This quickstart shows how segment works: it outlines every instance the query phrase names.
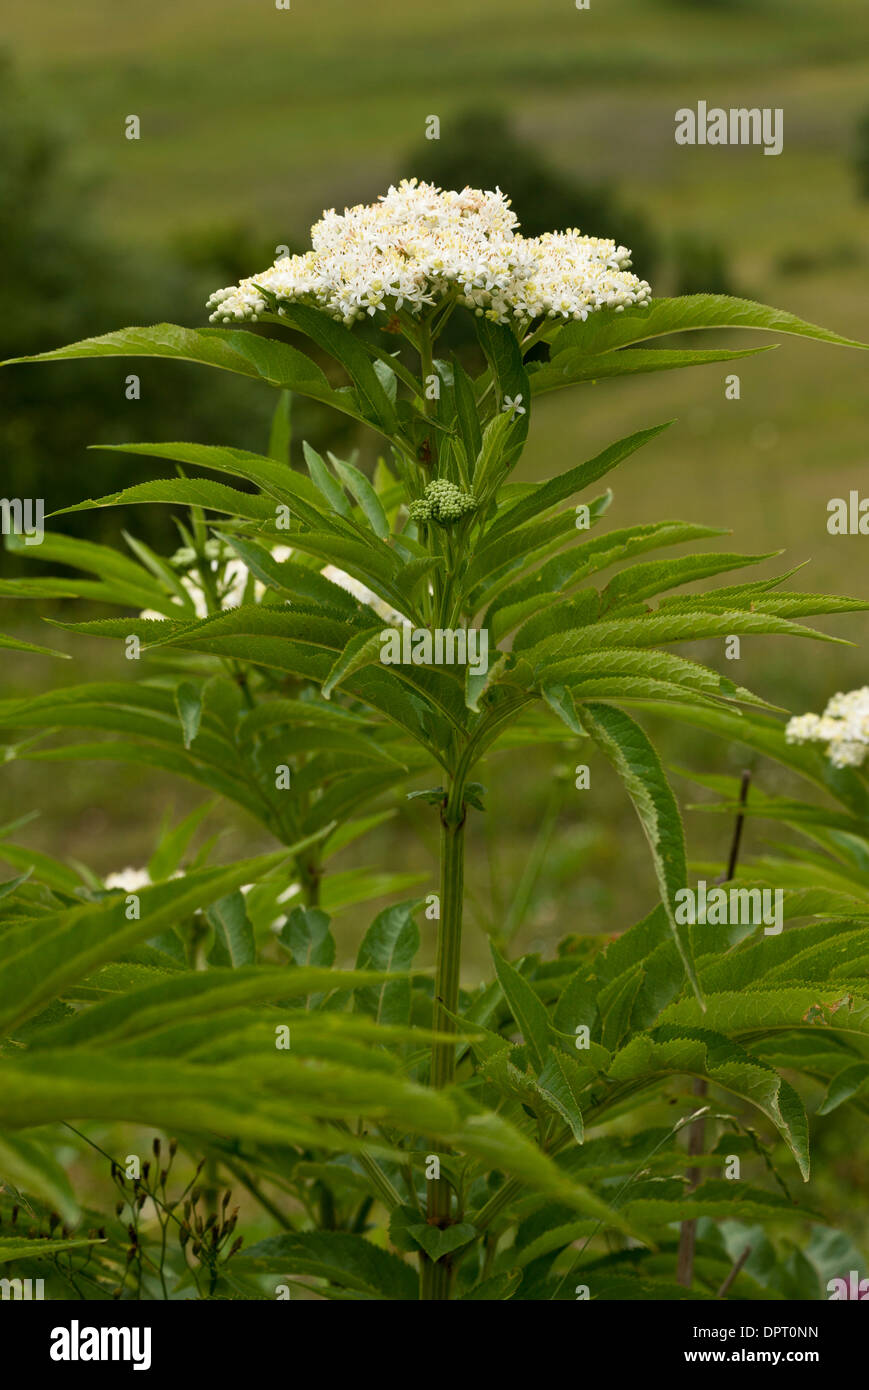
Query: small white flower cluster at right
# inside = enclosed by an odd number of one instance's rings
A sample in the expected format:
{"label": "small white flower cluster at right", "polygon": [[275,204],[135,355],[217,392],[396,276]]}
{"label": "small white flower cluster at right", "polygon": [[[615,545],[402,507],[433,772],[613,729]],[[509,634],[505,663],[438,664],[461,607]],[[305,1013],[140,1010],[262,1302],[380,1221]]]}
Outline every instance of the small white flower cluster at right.
{"label": "small white flower cluster at right", "polygon": [[786,729],[787,743],[824,742],[828,744],[826,754],[836,768],[861,767],[869,751],[869,685],[846,693],[839,692],[831,698],[821,716],[809,713],[791,718]]}

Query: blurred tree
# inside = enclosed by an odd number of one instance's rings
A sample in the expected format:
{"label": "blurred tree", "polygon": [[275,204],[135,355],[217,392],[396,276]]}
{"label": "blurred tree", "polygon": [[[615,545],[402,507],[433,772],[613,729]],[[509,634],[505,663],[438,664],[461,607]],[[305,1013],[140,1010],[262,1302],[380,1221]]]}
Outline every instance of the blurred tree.
{"label": "blurred tree", "polygon": [[[182,264],[198,274],[206,276],[211,287],[234,284],[271,264],[275,260],[276,246],[264,244],[262,238],[255,236],[250,226],[236,219],[181,229],[170,242],[170,250]],[[290,251],[294,253],[301,248],[291,247]]]}
{"label": "blurred tree", "polygon": [[724,247],[715,241],[686,231],[675,239],[672,253],[675,279],[673,293],[677,295],[704,293],[736,294]]}
{"label": "blurred tree", "polygon": [[[460,189],[467,186],[489,189],[501,188],[509,197],[524,236],[536,236],[548,231],[578,227],[583,233],[611,238],[631,249],[633,270],[644,278],[652,280],[658,261],[658,242],[653,228],[643,214],[624,207],[615,189],[605,184],[582,183],[550,165],[534,145],[518,135],[506,114],[493,109],[471,108],[443,123],[440,140],[424,140],[402,160],[401,177],[412,175],[442,187]],[[470,370],[483,366],[470,320],[454,317],[446,327],[444,345],[461,353]],[[549,349],[540,344],[531,355],[545,357]]]}
{"label": "blurred tree", "polygon": [[444,122],[440,140],[423,141],[403,162],[403,169],[427,181],[449,188],[475,187],[486,188],[501,187],[510,198],[524,235],[536,236],[548,231],[576,227],[586,234],[612,238],[632,249],[634,272],[651,281],[657,267],[658,250],[656,234],[643,214],[624,207],[616,190],[610,185],[581,182],[551,166],[534,145],[521,138],[501,111],[471,109]]}
{"label": "blurred tree", "polygon": [[[110,243],[97,227],[93,211],[95,187],[77,171],[69,138],[46,114],[36,92],[26,91],[10,60],[0,57],[0,360],[35,353],[124,325],[172,320],[197,325],[206,323],[205,298],[218,283],[219,258],[203,253],[197,264]],[[110,359],[105,362],[39,368],[11,367],[0,370],[0,450],[3,496],[44,498],[47,512],[160,474],[150,463],[107,453],[86,453],[87,444],[189,438],[263,448],[272,400],[254,384],[228,374],[221,390],[196,366],[147,360],[132,362]],[[63,518],[62,528],[92,534],[96,524],[117,536],[124,515],[114,510],[87,517]],[[172,541],[175,533],[163,509],[137,509],[135,526]],[[132,372],[140,378],[139,399],[128,398],[127,379]],[[20,568],[20,563],[0,554],[4,568]]]}

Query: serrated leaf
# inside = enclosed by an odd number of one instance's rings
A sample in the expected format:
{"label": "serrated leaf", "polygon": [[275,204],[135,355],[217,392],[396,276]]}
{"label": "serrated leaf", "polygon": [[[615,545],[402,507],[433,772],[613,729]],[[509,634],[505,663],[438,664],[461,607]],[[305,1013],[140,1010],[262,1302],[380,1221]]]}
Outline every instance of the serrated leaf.
{"label": "serrated leaf", "polygon": [[78,1220],[79,1211],[67,1173],[49,1151],[28,1135],[10,1132],[0,1132],[0,1181],[6,1186],[10,1185],[22,1192],[38,1199],[60,1214],[66,1223],[72,1224]]}
{"label": "serrated leaf", "polygon": [[331,668],[321,688],[322,696],[328,700],[335,689],[345,678],[375,661],[379,661],[383,650],[382,629],[367,629],[351,637],[346,646]]}
{"label": "serrated leaf", "polygon": [[296,907],[291,912],[278,937],[290,952],[297,966],[316,966],[329,967],[335,963],[336,945],[330,930],[330,919],[327,913],[311,907]]}
{"label": "serrated leaf", "polygon": [[66,659],[71,659],[69,654],[50,649],[2,634],[0,634],[0,649],[20,651],[35,654],[51,656]]}
{"label": "serrated leaf", "polygon": [[636,810],[651,850],[662,903],[686,974],[701,1009],[704,1005],[691,954],[690,939],[675,920],[676,893],[685,888],[687,875],[683,830],[678,808],[654,748],[640,727],[625,713],[610,706],[584,703],[580,712],[584,726],[619,772]]}
{"label": "serrated leaf", "polygon": [[322,371],[309,357],[286,343],[263,337],[248,330],[192,329],[164,323],[146,327],[131,327],[39,354],[8,360],[12,362],[41,362],[80,358],[123,357],[160,357],[191,361],[265,381],[276,387],[312,397],[358,419],[362,416],[353,397],[332,389]]}
{"label": "serrated leaf", "polygon": [[[357,957],[356,968],[392,972],[406,972],[410,970],[419,946],[419,931],[413,915],[417,903],[407,902],[384,909],[375,919],[363,938]],[[357,1006],[384,1023],[406,1023],[410,1016],[411,992],[410,979],[405,978],[357,991]]]}
{"label": "serrated leaf", "polygon": [[256,948],[252,926],[247,916],[244,894],[237,891],[209,906],[205,913],[206,919],[213,929],[215,937],[209,959],[212,965],[235,968],[255,964]]}
{"label": "serrated leaf", "polygon": [[552,355],[574,348],[590,354],[606,352],[654,337],[690,330],[717,328],[757,329],[813,338],[838,345],[865,348],[865,344],[851,340],[807,322],[792,314],[752,301],[719,294],[697,294],[670,298],[654,299],[645,306],[628,308],[618,315],[591,315],[585,323],[569,324],[556,335],[551,344]]}
{"label": "serrated leaf", "polygon": [[537,1079],[537,1089],[549,1101],[569,1127],[577,1144],[583,1144],[584,1130],[581,1102],[585,1079],[580,1068],[563,1053],[550,1049],[547,1062]]}
{"label": "serrated leaf", "polygon": [[578,349],[565,349],[552,355],[550,362],[531,374],[530,380],[532,393],[536,395],[581,382],[594,381],[623,376],[673,370],[748,357],[772,350],[778,345],[773,344],[766,347],[736,350],[625,349],[597,354],[590,354]]}
{"label": "serrated leaf", "polygon": [[259,1242],[244,1252],[244,1263],[255,1261],[258,1268],[276,1275],[283,1273],[323,1278],[341,1287],[355,1290],[369,1298],[407,1301],[418,1299],[418,1277],[411,1265],[360,1236],[338,1232],[307,1232],[303,1233],[282,1233]]}
{"label": "serrated leaf", "polygon": [[[700,1017],[696,1000],[687,1000],[666,1010],[654,1036],[640,1034],[631,1039],[614,1057],[609,1076],[614,1082],[624,1082],[670,1074],[686,1073],[704,1077],[749,1100],[773,1121],[793,1154],[805,1181],[809,1178],[808,1126],[804,1107],[798,1093],[767,1063],[750,1054],[722,1031],[717,1032],[694,1023]],[[728,1027],[727,1021],[715,1018],[722,1030]],[[688,1014],[692,1021],[682,1021],[683,1014]]]}
{"label": "serrated leaf", "polygon": [[516,1023],[521,1032],[536,1071],[541,1072],[546,1065],[551,1037],[550,1025],[546,1008],[529,983],[498,951],[493,942],[489,944],[498,980]]}
{"label": "serrated leaf", "polygon": [[532,492],[500,514],[487,533],[488,542],[508,533],[523,523],[538,517],[545,511],[597,480],[667,428],[670,421],[649,429],[641,430],[618,441],[587,462],[579,465],[558,476],[537,485]]}
{"label": "serrated leaf", "polygon": [[21,1238],[0,1236],[0,1266],[16,1260],[30,1260],[50,1257],[65,1250],[97,1246],[105,1243],[104,1238],[62,1238],[36,1237],[25,1239]]}

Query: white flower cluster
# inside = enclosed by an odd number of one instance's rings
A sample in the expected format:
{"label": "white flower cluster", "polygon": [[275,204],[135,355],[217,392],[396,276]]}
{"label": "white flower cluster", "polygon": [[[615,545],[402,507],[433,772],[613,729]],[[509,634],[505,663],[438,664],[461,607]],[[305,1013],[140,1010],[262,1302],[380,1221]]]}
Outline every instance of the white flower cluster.
{"label": "white flower cluster", "polygon": [[824,742],[828,744],[826,754],[836,768],[860,767],[869,752],[869,687],[864,687],[845,693],[838,693],[830,700],[821,716],[810,713],[792,718],[786,727],[786,739],[788,743]]}
{"label": "white flower cluster", "polygon": [[[222,611],[242,605],[250,576],[249,568],[241,559],[235,557],[227,560],[223,567],[221,587],[217,595]],[[195,567],[180,576],[179,581],[192,600],[196,617],[202,619],[208,617],[208,605],[201,575]],[[254,578],[253,591],[253,601],[260,602],[266,591],[266,585]],[[279,561],[289,558],[291,551],[288,547],[276,547],[272,552],[273,558]],[[165,615],[155,610],[147,609],[138,615],[143,619],[161,620]],[[209,561],[215,580],[221,567],[219,556]],[[183,607],[180,597],[173,596],[172,603]],[[219,550],[213,543],[208,543],[212,551]],[[174,557],[176,561],[185,552],[180,552]]]}
{"label": "white flower cluster", "polygon": [[[375,614],[390,623],[405,623],[409,621],[365,585],[334,565],[328,564],[319,571],[323,577],[340,587],[361,603],[372,609]],[[225,611],[242,604],[250,576],[250,569],[239,558],[231,558],[224,564],[221,590],[219,596],[221,610]],[[198,570],[194,568],[180,577],[180,583],[191,597],[197,618],[203,619],[208,616],[208,605]],[[271,548],[271,557],[280,564],[292,557],[292,547],[279,545]],[[265,594],[267,585],[254,578],[252,602],[260,603]],[[152,609],[145,609],[139,615],[141,619],[164,620],[165,614]],[[211,569],[216,574],[220,567],[218,558],[211,561]],[[172,604],[183,606],[180,598],[173,595]]]}
{"label": "white flower cluster", "polygon": [[[108,874],[104,880],[104,886],[106,890],[121,889],[131,893],[136,892],[140,889],[151,885],[153,881],[147,868],[137,869],[133,867],[128,867],[121,871]],[[177,873],[172,877],[178,877]]]}
{"label": "white flower cluster", "polygon": [[296,302],[317,306],[348,325],[365,316],[404,310],[414,315],[451,297],[480,315],[502,324],[514,319],[529,322],[542,317],[583,320],[594,310],[646,303],[651,297],[650,285],[629,271],[630,251],[610,240],[581,235],[576,229],[526,239],[516,231],[517,220],[501,190],[444,190],[410,178],[393,187],[373,205],[358,205],[339,214],[330,209],[312,229],[312,251],[278,260],[273,267],[234,286],[216,291],[208,301],[212,322],[228,323],[256,319],[268,310]]}

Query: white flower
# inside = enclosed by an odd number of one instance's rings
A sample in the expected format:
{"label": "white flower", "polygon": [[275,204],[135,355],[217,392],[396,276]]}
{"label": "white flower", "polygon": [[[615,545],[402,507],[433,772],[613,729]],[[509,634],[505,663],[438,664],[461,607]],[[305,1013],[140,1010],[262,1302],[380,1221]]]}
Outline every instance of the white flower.
{"label": "white flower", "polygon": [[827,742],[826,753],[834,767],[861,767],[869,751],[869,687],[865,686],[847,693],[838,693],[831,698],[821,716],[811,713],[791,718],[786,729],[786,739],[788,743]]}
{"label": "white flower", "polygon": [[526,409],[521,403],[524,397],[520,392],[514,399],[509,396],[505,396],[502,408],[502,413],[510,412],[512,421],[515,420],[518,416],[526,413]]}
{"label": "white flower", "polygon": [[104,879],[104,886],[106,890],[121,889],[127,892],[135,892],[140,889],[152,885],[152,880],[147,868],[139,869],[128,867],[121,871],[110,874]]}
{"label": "white flower", "polygon": [[[386,622],[401,624],[409,621],[366,586],[336,566],[326,565],[320,571],[323,577],[342,588],[359,602],[369,607]],[[233,558],[224,565],[220,592],[221,610],[227,610],[241,605],[247,587],[250,571],[240,559]],[[202,619],[208,616],[207,602],[198,569],[192,569],[179,580],[193,601],[196,617]],[[277,563],[283,563],[293,556],[293,548],[278,544],[271,549],[271,556]],[[253,591],[253,602],[261,602],[268,586],[255,579]],[[138,615],[143,619],[164,620],[165,614],[147,608]],[[216,576],[219,566],[216,560],[210,565]],[[181,599],[174,595],[172,602],[181,606]]]}
{"label": "white flower", "polygon": [[[248,566],[238,558],[232,558],[223,567],[221,584],[218,594],[222,611],[241,606],[250,576]],[[180,583],[192,600],[196,617],[202,619],[208,616],[208,606],[201,576],[197,569],[192,569],[180,578]],[[165,614],[147,608],[140,613],[140,619],[164,620]],[[258,580],[254,580],[254,601],[259,602],[266,591],[266,585]],[[217,560],[210,562],[216,579],[220,566]],[[176,595],[172,597],[172,603],[183,607],[181,599]],[[291,553],[287,547],[277,547],[276,550],[287,551],[287,557]]]}
{"label": "white flower", "polygon": [[212,321],[228,323],[256,319],[265,312],[299,302],[317,306],[347,324],[378,313],[391,314],[403,309],[414,315],[453,296],[477,314],[503,324],[515,319],[529,322],[542,317],[583,320],[594,310],[646,303],[651,297],[650,286],[629,271],[630,252],[610,240],[584,236],[574,229],[530,239],[520,236],[508,199],[498,190],[443,190],[412,178],[394,186],[373,205],[357,205],[339,214],[330,209],[312,229],[312,251],[279,259],[272,267],[233,286],[216,291],[208,300]]}

